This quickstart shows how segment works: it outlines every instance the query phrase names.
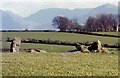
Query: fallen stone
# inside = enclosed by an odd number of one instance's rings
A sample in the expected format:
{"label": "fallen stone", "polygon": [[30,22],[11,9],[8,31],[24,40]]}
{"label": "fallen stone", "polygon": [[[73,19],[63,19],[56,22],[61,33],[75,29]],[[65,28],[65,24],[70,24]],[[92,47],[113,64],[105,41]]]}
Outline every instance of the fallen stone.
{"label": "fallen stone", "polygon": [[33,53],[48,53],[46,51],[39,49],[28,49],[28,52]]}
{"label": "fallen stone", "polygon": [[102,46],[100,40],[94,42],[91,44],[92,45],[88,47],[88,50],[91,52],[100,52],[102,48]]}
{"label": "fallen stone", "polygon": [[79,45],[81,44],[77,43],[76,46],[75,46],[78,51],[84,52],[85,50],[85,46],[83,45]]}

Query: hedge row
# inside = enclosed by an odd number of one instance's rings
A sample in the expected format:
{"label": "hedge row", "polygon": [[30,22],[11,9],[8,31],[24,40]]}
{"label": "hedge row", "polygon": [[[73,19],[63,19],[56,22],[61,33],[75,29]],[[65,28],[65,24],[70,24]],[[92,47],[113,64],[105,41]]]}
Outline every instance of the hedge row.
{"label": "hedge row", "polygon": [[[71,33],[84,34],[91,35],[100,36],[111,37],[120,38],[120,36],[112,35],[106,34],[102,34],[89,32],[78,32],[70,31],[67,33]],[[119,34],[118,33],[118,35],[119,35]]]}
{"label": "hedge row", "polygon": [[[21,42],[24,43],[33,43],[40,44],[38,43],[47,44],[61,45],[75,46],[78,44],[76,43],[78,43],[82,45],[89,46],[93,43],[87,42],[89,41],[85,42],[69,42],[65,41],[53,40],[47,39],[49,40],[44,40],[30,39],[22,39]],[[104,44],[102,44],[103,47],[114,48],[120,48],[120,43],[118,43],[114,45]],[[12,39],[9,38],[8,37],[6,41],[8,42],[12,42]]]}
{"label": "hedge row", "polygon": [[[30,39],[28,39],[24,40],[26,39],[22,40],[21,42],[26,43],[37,43],[50,44],[60,45],[64,45],[75,46],[77,44],[74,42],[69,42],[56,40],[49,40],[51,39],[46,40],[42,40]],[[84,43],[79,43],[82,44]]]}

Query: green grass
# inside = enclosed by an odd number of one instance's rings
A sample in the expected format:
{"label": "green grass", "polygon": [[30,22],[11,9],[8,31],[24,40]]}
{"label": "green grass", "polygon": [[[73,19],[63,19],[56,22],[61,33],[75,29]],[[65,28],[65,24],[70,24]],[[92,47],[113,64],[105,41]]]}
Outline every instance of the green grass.
{"label": "green grass", "polygon": [[112,54],[90,53],[2,53],[2,58],[3,56],[2,63],[2,75],[5,76],[117,76],[118,74],[118,56],[116,54]]}
{"label": "green grass", "polygon": [[46,40],[50,38],[52,40],[68,41],[71,42],[88,42],[86,41],[92,42],[98,40],[99,40],[103,43],[110,44],[114,44],[118,42],[118,38],[106,37],[96,36],[88,35],[80,34],[70,33],[56,32],[6,32],[2,33],[3,37],[2,35],[3,40],[6,40],[7,37],[13,38],[16,37],[21,37],[22,39],[26,39],[30,38],[34,39],[32,38],[37,39],[45,39]]}
{"label": "green grass", "polygon": [[112,35],[119,36],[120,34],[120,32],[92,32],[94,33],[103,34]]}
{"label": "green grass", "polygon": [[[59,45],[55,45],[41,44],[24,44],[20,47],[23,48],[25,47],[27,49],[28,48],[32,48],[30,47],[35,48],[40,48],[48,52],[58,52],[56,53],[63,52],[61,53],[65,52],[69,52],[67,51],[77,49],[73,46],[67,46]],[[28,46],[29,45],[31,46]]]}
{"label": "green grass", "polygon": [[[65,52],[69,52],[67,51],[77,49],[73,46],[67,46],[59,45],[55,45],[41,44],[36,44],[26,43],[22,43],[21,45],[21,49],[26,49],[35,48],[39,48],[44,50],[48,52],[58,52],[56,53],[63,52],[61,53]],[[9,48],[10,44],[9,42],[3,42],[2,46],[3,45],[2,49],[3,48]]]}
{"label": "green grass", "polygon": [[[48,52],[46,53],[28,53],[24,52],[16,53],[2,53],[2,75],[5,76],[117,76],[118,74],[118,52],[112,49],[108,49],[113,53],[108,54],[94,53],[70,53],[66,52],[69,50],[73,50],[76,48],[73,46],[68,46],[56,45],[40,44],[22,43],[21,47],[22,49],[35,48],[40,48]],[[4,32],[2,37],[3,39],[2,44],[2,48],[9,48],[10,44],[9,42],[5,42],[5,41],[8,37],[12,38],[16,37],[20,37],[23,39],[31,38],[38,39],[45,39],[45,40],[50,38],[52,40],[68,41],[73,42],[85,42],[87,41],[92,42],[96,40],[100,40],[102,43],[113,44],[117,43],[118,42],[118,38],[109,37],[105,37],[88,35],[78,34],[72,33],[54,32]]]}
{"label": "green grass", "polygon": [[[89,35],[79,34],[71,33],[55,32],[4,32],[2,33],[3,37],[2,35],[3,40],[2,44],[2,48],[9,48],[10,44],[10,43],[4,41],[9,37],[12,38],[17,37],[21,37],[23,39],[27,39],[29,38],[34,39],[32,38],[37,39],[44,39],[46,40],[50,38],[52,40],[68,41],[71,42],[88,42],[86,41],[92,42],[96,40],[100,40],[101,42],[105,44],[105,43],[110,44],[114,44],[118,43],[118,38],[108,37],[95,36]],[[40,48],[49,52],[67,52],[69,50],[73,50],[76,48],[73,46],[64,46],[56,45],[40,44],[30,44],[22,43],[21,47],[22,49],[35,48]],[[112,31],[111,33],[113,33]]]}

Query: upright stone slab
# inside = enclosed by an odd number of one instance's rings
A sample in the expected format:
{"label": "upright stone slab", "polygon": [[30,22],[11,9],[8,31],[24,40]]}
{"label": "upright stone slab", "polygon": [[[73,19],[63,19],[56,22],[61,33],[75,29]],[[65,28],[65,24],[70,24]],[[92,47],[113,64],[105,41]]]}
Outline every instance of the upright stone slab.
{"label": "upright stone slab", "polygon": [[99,47],[96,49],[100,51],[102,49],[102,45],[99,39],[97,42],[98,43],[97,46]]}
{"label": "upright stone slab", "polygon": [[12,42],[10,46],[10,52],[19,52],[20,51],[21,39],[22,38],[16,37],[15,37]]}

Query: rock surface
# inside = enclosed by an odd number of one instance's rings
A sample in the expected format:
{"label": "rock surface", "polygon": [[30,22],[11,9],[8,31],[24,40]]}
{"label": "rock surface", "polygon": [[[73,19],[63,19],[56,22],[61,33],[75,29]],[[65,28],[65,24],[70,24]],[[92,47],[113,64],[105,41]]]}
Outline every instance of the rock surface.
{"label": "rock surface", "polygon": [[48,53],[44,50],[40,49],[29,49],[28,52],[33,53]]}
{"label": "rock surface", "polygon": [[102,46],[100,40],[94,42],[91,44],[92,45],[88,47],[88,49],[91,53],[92,51],[95,52],[101,52],[102,48]]}
{"label": "rock surface", "polygon": [[75,47],[76,47],[77,50],[82,52],[85,53],[89,53],[89,51],[85,45],[80,45],[78,42]]}
{"label": "rock surface", "polygon": [[19,52],[20,51],[21,39],[22,38],[16,37],[15,37],[12,42],[10,46],[10,52]]}

